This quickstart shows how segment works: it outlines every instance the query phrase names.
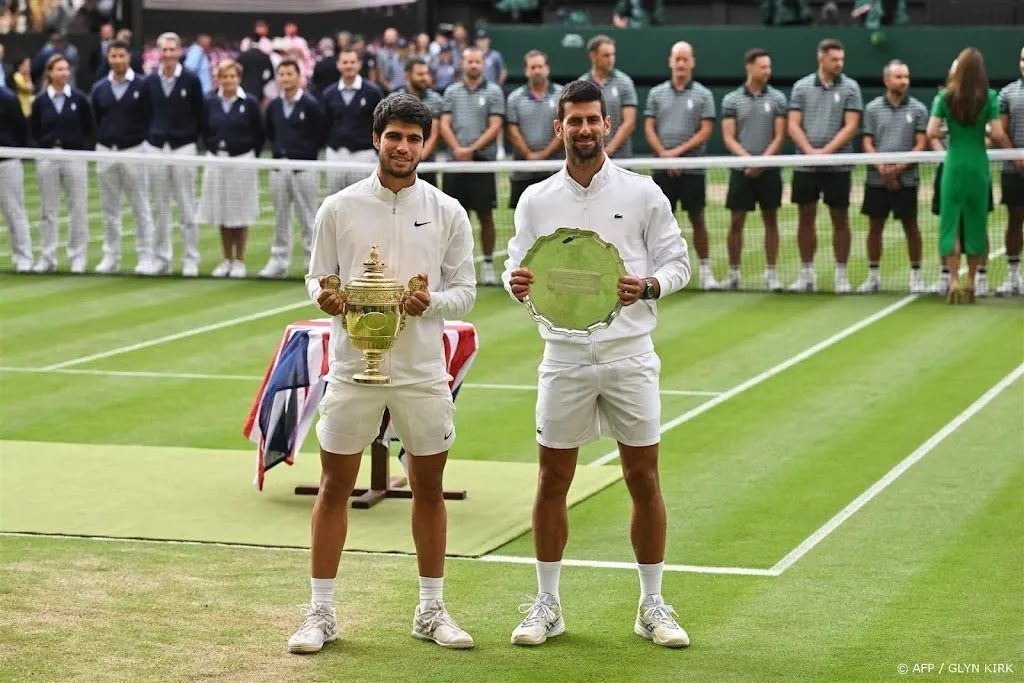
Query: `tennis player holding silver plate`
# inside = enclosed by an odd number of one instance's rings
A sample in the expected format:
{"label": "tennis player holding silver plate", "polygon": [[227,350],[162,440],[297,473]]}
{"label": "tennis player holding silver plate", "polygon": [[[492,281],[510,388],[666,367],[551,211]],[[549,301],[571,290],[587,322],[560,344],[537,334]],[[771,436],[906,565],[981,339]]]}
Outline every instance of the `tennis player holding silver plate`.
{"label": "tennis player holding silver plate", "polygon": [[[638,564],[641,592],[633,632],[665,647],[685,647],[690,640],[661,595],[667,522],[657,471],[660,420],[659,361],[650,335],[656,326],[656,300],[683,288],[691,277],[687,246],[667,199],[651,179],[614,166],[603,151],[610,123],[600,89],[588,81],[574,81],[561,91],[553,130],[564,143],[567,161],[561,172],[525,190],[515,211],[515,235],[509,244],[503,282],[514,299],[527,303],[540,318],[545,350],[539,369],[536,428],[541,468],[533,516],[539,595],[520,609],[527,615],[511,635],[514,645],[538,645],[566,631],[558,592],[561,561],[568,534],[566,496],[576,468],[578,449],[605,434],[617,440],[625,481],[632,498],[631,540]],[[585,238],[599,247],[598,240],[610,246],[620,258],[624,270],[610,281],[598,258],[578,259],[576,240]],[[601,306],[609,313],[597,321],[591,319],[590,304],[610,294]],[[589,234],[573,231],[558,232],[559,226],[582,226]],[[582,319],[572,311],[588,309]]]}

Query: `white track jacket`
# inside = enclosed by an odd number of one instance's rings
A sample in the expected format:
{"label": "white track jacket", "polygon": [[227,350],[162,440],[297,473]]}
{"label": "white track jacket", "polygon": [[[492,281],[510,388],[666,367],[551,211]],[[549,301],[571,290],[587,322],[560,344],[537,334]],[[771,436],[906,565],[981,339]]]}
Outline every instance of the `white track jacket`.
{"label": "white track jacket", "polygon": [[[686,287],[691,273],[687,245],[667,199],[651,178],[617,167],[608,158],[586,189],[570,177],[565,168],[551,178],[529,187],[520,198],[515,214],[515,235],[509,243],[503,281],[510,294],[511,272],[519,267],[522,259],[538,238],[552,233],[559,227],[575,227],[592,230],[617,248],[628,272],[639,277],[654,277],[660,283],[660,298]],[[554,333],[540,324],[540,332],[545,341],[545,358],[560,362],[586,364],[607,362],[648,352],[654,349],[651,335],[658,319],[655,300],[641,300],[623,309],[607,328],[598,330],[587,337],[568,337]]]}
{"label": "white track jacket", "polygon": [[[422,316],[407,316],[405,327],[392,350],[385,354],[381,370],[391,375],[393,385],[443,380],[448,377],[443,346],[444,320],[460,318],[470,311],[475,301],[476,287],[472,230],[466,211],[453,199],[421,179],[397,194],[382,186],[376,173],[327,198],[316,215],[310,266],[306,279],[307,290],[314,305],[320,293],[319,276],[337,273],[344,284],[361,276],[372,245],[377,245],[386,276],[404,284],[419,273],[427,274],[431,303]],[[351,345],[339,317],[334,317],[331,328],[329,381],[351,382],[352,375],[365,367],[362,353]]]}

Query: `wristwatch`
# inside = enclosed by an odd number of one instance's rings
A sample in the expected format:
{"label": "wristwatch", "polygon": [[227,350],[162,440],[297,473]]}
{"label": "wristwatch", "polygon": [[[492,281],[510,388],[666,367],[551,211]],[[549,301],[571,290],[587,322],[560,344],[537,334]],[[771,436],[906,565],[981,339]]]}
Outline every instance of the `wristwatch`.
{"label": "wristwatch", "polygon": [[646,285],[639,299],[655,299],[655,289],[653,283],[652,278],[644,278],[645,285]]}

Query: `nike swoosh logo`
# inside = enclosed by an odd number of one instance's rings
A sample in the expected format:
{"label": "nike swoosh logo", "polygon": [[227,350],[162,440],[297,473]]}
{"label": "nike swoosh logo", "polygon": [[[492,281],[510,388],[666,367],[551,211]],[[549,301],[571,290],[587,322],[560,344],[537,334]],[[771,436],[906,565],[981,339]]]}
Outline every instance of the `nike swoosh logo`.
{"label": "nike swoosh logo", "polygon": [[451,430],[444,436],[444,440],[448,440],[452,435],[454,431],[455,430]]}
{"label": "nike swoosh logo", "polygon": [[426,225],[430,223],[430,221],[425,221],[427,222],[414,222],[414,226],[416,227],[420,227]]}
{"label": "nike swoosh logo", "polygon": [[622,214],[615,214],[614,217],[616,219],[620,219],[623,217]]}

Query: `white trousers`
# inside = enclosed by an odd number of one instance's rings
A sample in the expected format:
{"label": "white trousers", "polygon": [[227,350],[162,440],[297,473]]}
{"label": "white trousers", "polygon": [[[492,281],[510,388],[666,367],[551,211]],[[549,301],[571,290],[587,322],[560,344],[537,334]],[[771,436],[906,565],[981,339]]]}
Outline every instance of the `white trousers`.
{"label": "white trousers", "polygon": [[[351,172],[331,170],[327,172],[327,194],[331,195],[369,176],[372,171],[365,171]],[[377,163],[377,151],[373,149],[352,152],[344,148],[334,150],[328,147],[325,152],[325,160],[330,161],[346,161],[364,163]]]}
{"label": "white trousers", "polygon": [[[148,182],[153,192],[154,204],[155,232],[154,257],[159,266],[167,265],[172,262],[173,254],[171,223],[171,206],[172,196],[177,202],[182,236],[183,262],[198,265],[200,260],[198,230],[196,220],[195,182],[197,167],[162,164],[156,162],[148,167]],[[167,144],[163,149],[146,146],[153,155],[196,155],[196,144],[189,144],[173,150]]]}
{"label": "white trousers", "polygon": [[10,238],[13,264],[16,269],[23,269],[31,267],[33,258],[30,229],[24,203],[24,182],[22,162],[16,158],[0,162],[0,207],[7,221]]}
{"label": "white trousers", "polygon": [[[101,190],[101,202],[104,225],[104,256],[119,263],[121,258],[122,231],[121,208],[123,195],[127,196],[131,205],[135,223],[137,259],[139,263],[150,263],[153,257],[153,239],[154,225],[147,194],[146,168],[143,164],[109,161],[97,162],[96,170]],[[119,151],[137,153],[143,150],[142,145]],[[112,151],[101,145],[96,145],[97,151]]]}
{"label": "white trousers", "polygon": [[271,247],[271,258],[286,266],[289,266],[292,253],[292,209],[294,205],[301,230],[303,250],[307,263],[310,257],[315,216],[318,208],[319,182],[319,173],[314,170],[272,170],[270,176],[270,187],[276,219],[275,232]]}
{"label": "white trousers", "polygon": [[67,200],[69,217],[68,224],[67,255],[71,264],[84,263],[87,256],[88,227],[88,167],[86,161],[38,160],[36,165],[41,203],[41,219],[39,225],[41,241],[41,261],[53,265],[57,264],[58,224],[60,209],[60,196],[62,187]]}

